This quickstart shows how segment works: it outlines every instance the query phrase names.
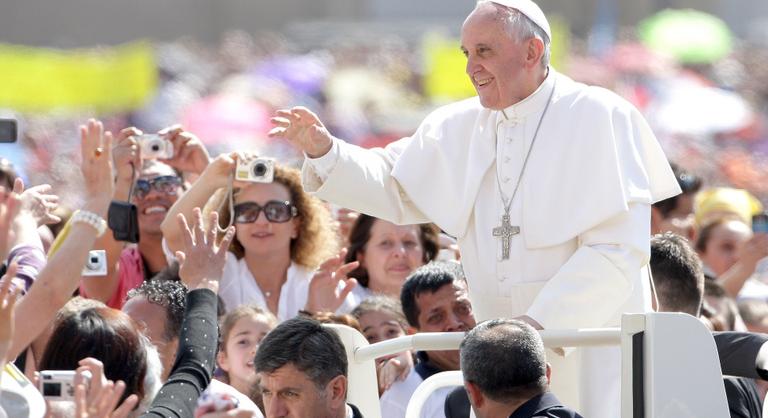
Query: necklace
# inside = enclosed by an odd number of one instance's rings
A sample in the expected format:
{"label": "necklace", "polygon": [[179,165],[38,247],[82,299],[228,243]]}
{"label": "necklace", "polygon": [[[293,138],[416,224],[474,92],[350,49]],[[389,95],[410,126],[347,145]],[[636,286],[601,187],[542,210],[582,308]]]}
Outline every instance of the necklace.
{"label": "necklace", "polygon": [[[542,122],[552,100],[556,86],[557,79],[555,79],[551,91],[544,109],[536,127],[530,146],[524,158],[522,167],[511,197],[507,199],[503,191],[502,184],[499,178],[498,169],[496,169],[496,179],[501,199],[504,206],[504,213],[502,217],[500,226],[493,228],[492,232],[493,236],[502,240],[502,260],[508,260],[510,255],[510,243],[513,236],[520,233],[520,227],[511,225],[510,216],[511,204],[521,184],[526,167],[541,126]],[[496,123],[496,144],[498,144],[498,131],[499,125],[504,122],[502,121]],[[502,109],[502,113],[506,120],[506,115]]]}

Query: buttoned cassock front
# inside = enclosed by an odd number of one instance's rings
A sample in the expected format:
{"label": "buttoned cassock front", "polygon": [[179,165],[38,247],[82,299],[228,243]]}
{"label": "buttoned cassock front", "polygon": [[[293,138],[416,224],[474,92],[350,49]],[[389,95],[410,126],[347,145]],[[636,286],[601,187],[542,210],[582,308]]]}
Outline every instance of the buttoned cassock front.
{"label": "buttoned cassock front", "polygon": [[[433,222],[458,239],[475,314],[478,320],[527,314],[548,329],[563,329],[616,326],[622,313],[650,311],[650,289],[645,268],[649,258],[650,204],[681,192],[657,140],[638,111],[627,102],[607,90],[581,85],[551,70],[547,78],[533,95],[501,112],[483,108],[476,97],[439,108],[425,119],[415,134],[380,149],[367,150],[336,140],[331,152],[318,159],[305,161],[302,174],[305,189],[328,201],[400,224]],[[549,356],[553,363],[553,391],[568,404],[589,417],[618,416],[619,355],[613,348],[614,363],[611,367],[605,349],[588,349],[569,354],[565,360]],[[501,241],[493,235],[493,228],[499,226],[504,211],[499,187],[510,198],[529,148],[530,156],[510,212],[512,225],[520,226],[520,234],[511,238],[510,259],[501,259]],[[607,402],[605,390],[615,391],[615,402]],[[532,148],[531,143],[543,113],[544,117]],[[554,88],[548,111],[543,112]],[[616,386],[605,389],[606,379]]]}

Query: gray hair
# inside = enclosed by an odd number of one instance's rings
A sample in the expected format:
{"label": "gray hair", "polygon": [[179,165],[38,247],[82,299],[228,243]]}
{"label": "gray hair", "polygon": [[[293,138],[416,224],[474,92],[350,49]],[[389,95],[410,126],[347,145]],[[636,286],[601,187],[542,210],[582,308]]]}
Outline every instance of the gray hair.
{"label": "gray hair", "polygon": [[537,331],[525,322],[511,319],[494,319],[479,324],[466,335],[460,346],[460,362],[465,381],[470,382],[477,386],[484,395],[495,401],[505,403],[526,400],[546,391],[549,385],[546,376],[546,358],[543,343]]}
{"label": "gray hair", "polygon": [[545,48],[540,61],[542,68],[546,69],[549,66],[551,57],[551,40],[544,30],[524,14],[515,9],[492,2],[492,0],[478,0],[477,7],[484,3],[493,3],[503,14],[506,32],[512,37],[520,41],[536,38],[542,40]]}

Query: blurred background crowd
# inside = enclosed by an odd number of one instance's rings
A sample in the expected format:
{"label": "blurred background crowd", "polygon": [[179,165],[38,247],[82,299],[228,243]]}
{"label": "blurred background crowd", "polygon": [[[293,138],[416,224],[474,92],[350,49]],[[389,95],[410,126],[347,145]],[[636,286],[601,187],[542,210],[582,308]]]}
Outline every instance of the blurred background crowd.
{"label": "blurred background crowd", "polygon": [[[439,273],[416,269],[436,259],[460,259],[453,240],[432,225],[402,226],[322,204],[302,192],[297,169],[303,157],[282,140],[266,138],[275,110],[303,104],[319,114],[335,136],[366,147],[377,147],[413,133],[424,116],[441,104],[474,95],[457,41],[461,20],[473,7],[473,1],[431,1],[405,6],[405,2],[336,0],[305,2],[296,0],[276,7],[238,3],[199,15],[202,3],[188,9],[163,5],[154,13],[115,6],[108,20],[92,18],[106,5],[50,6],[36,26],[24,26],[25,19],[46,6],[34,1],[15,5],[0,17],[0,91],[0,117],[19,120],[19,141],[0,144],[0,174],[7,192],[17,175],[28,185],[48,184],[52,187],[20,193],[22,216],[33,217],[41,237],[29,240],[17,224],[3,255],[13,259],[19,244],[34,244],[20,270],[26,292],[33,282],[52,280],[42,266],[59,266],[52,254],[76,251],[64,226],[75,209],[92,207],[99,194],[125,198],[134,184],[142,237],[138,246],[125,246],[107,236],[80,244],[107,251],[108,268],[101,283],[78,272],[59,284],[67,297],[75,292],[99,301],[62,312],[47,334],[26,335],[9,350],[22,371],[44,370],[57,363],[48,341],[67,341],[65,321],[85,321],[83,315],[110,316],[105,305],[122,310],[152,331],[151,318],[163,316],[140,304],[145,300],[162,308],[168,318],[149,339],[157,348],[162,365],[153,365],[160,382],[168,380],[182,336],[186,290],[179,281],[194,289],[199,279],[187,279],[174,261],[174,251],[187,249],[174,215],[184,214],[191,224],[198,219],[194,207],[208,208],[204,214],[227,207],[219,189],[237,163],[230,151],[246,151],[278,159],[274,183],[237,186],[231,213],[221,212],[223,226],[231,220],[238,228],[219,286],[221,334],[216,362],[220,382],[227,382],[240,398],[260,403],[261,395],[254,392],[253,356],[260,339],[279,323],[299,314],[359,327],[371,343],[417,331],[466,331],[475,325],[462,276],[444,265]],[[576,80],[610,89],[632,102],[645,115],[674,167],[683,195],[654,206],[653,233],[674,232],[690,240],[707,276],[703,315],[714,330],[765,332],[768,324],[768,217],[761,217],[768,202],[768,35],[768,5],[747,1],[737,13],[729,2],[701,1],[698,10],[665,7],[688,5],[669,1],[624,2],[595,0],[582,10],[553,1],[540,1],[553,25],[553,67]],[[85,148],[79,125],[93,116],[102,121],[104,129],[115,133],[115,185],[99,189],[92,183],[99,177],[79,164]],[[379,362],[379,386],[383,405],[403,408],[407,401],[385,393],[419,371],[419,364],[431,364],[442,370],[458,369],[458,353],[441,358],[405,353]],[[162,131],[177,151],[167,164],[141,161],[130,138],[138,132],[122,130],[132,126],[146,133]],[[458,289],[456,298],[434,304],[454,316],[434,323],[420,316],[419,292],[434,292],[444,286]],[[160,385],[157,381],[130,388],[151,400]],[[332,272],[348,274],[358,282],[330,280]],[[239,332],[249,332],[249,340],[237,347]],[[64,25],[66,36],[49,37]],[[38,239],[48,255],[36,254]],[[91,210],[105,217],[106,206]],[[94,124],[87,131],[100,138]],[[369,298],[378,293],[391,298]]]}

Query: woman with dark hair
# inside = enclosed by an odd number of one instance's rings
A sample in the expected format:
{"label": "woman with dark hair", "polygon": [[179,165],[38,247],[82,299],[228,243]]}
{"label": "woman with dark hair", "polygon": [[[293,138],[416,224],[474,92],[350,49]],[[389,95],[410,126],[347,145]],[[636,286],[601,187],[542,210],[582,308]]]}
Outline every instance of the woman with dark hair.
{"label": "woman with dark hair", "polygon": [[[280,320],[291,318],[304,308],[314,272],[322,261],[334,255],[338,247],[330,213],[322,202],[304,192],[298,170],[278,164],[274,165],[274,179],[269,182],[253,182],[231,181],[239,158],[247,157],[235,153],[218,156],[208,167],[187,193],[174,204],[162,226],[164,236],[170,249],[177,250],[181,245],[181,233],[174,218],[180,213],[191,218],[193,208],[205,205],[207,211],[213,210],[222,213],[218,224],[229,225],[231,218],[236,229],[236,236],[228,253],[219,293],[229,312],[242,304],[254,304],[270,311]],[[231,217],[229,205],[230,192],[233,204]]]}
{"label": "woman with dark hair", "polygon": [[155,349],[141,333],[136,323],[123,312],[106,307],[84,309],[71,314],[58,322],[53,332],[38,366],[39,370],[77,370],[81,360],[89,357],[97,359],[103,363],[105,378],[115,381],[122,380],[127,385],[121,400],[134,393],[138,396],[140,404],[148,406],[159,387],[160,379],[159,358]]}
{"label": "woman with dark hair", "polygon": [[433,224],[405,225],[396,225],[390,222],[361,213],[350,231],[348,248],[345,263],[359,261],[359,267],[348,274],[360,283],[352,291],[352,297],[345,302],[341,310],[351,310],[364,300],[375,294],[383,294],[398,299],[400,295],[400,290],[405,280],[412,271],[436,258],[439,250],[439,229]]}

